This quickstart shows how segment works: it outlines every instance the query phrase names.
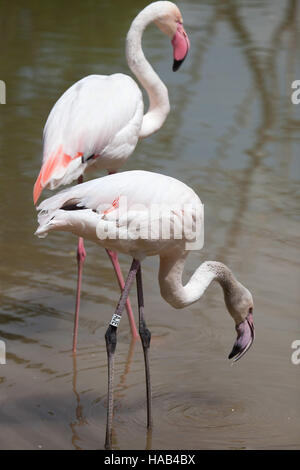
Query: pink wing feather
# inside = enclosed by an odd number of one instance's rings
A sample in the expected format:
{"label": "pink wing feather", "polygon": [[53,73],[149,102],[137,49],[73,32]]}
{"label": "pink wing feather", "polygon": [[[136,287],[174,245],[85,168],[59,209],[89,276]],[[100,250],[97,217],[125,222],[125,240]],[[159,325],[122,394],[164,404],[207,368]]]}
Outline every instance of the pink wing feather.
{"label": "pink wing feather", "polygon": [[137,143],[143,117],[143,102],[141,92],[134,80],[124,74],[115,74],[110,76],[91,75],[77,82],[66,91],[56,103],[50,113],[44,129],[43,154],[43,164],[34,187],[34,203],[36,203],[42,191],[46,186],[53,190],[63,184],[68,184],[81,175],[89,165],[95,164],[95,160],[85,161],[92,155],[96,156],[97,163],[95,167],[104,169],[119,168],[133,151]]}

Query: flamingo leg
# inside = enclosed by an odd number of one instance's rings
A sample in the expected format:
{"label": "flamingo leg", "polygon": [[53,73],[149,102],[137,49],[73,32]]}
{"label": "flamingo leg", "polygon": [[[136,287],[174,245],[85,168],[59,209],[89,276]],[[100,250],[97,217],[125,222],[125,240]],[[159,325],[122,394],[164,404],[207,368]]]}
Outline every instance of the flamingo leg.
{"label": "flamingo leg", "polygon": [[78,241],[77,256],[78,273],[77,280],[77,290],[76,295],[75,314],[74,324],[73,339],[73,345],[72,350],[75,354],[77,347],[78,325],[79,318],[80,300],[81,291],[82,275],[84,261],[86,257],[86,251],[85,251],[83,238],[80,237]]}
{"label": "flamingo leg", "polygon": [[[80,299],[81,292],[82,276],[83,265],[86,257],[86,251],[85,251],[83,238],[79,237],[78,241],[77,254],[77,265],[78,265],[77,284],[76,298],[75,309],[74,327],[73,334],[73,343],[72,352],[75,353],[77,348],[78,324],[79,319]],[[78,184],[81,184],[83,181],[83,176],[81,175],[78,179]]]}
{"label": "flamingo leg", "polygon": [[136,274],[140,266],[140,262],[138,260],[134,259],[131,266],[123,289],[116,309],[105,335],[108,364],[108,387],[107,410],[106,438],[105,443],[105,449],[111,449],[112,443],[112,430],[113,408],[113,388],[114,366],[115,351],[117,342],[117,328],[119,324],[132,284],[136,276]]}
{"label": "flamingo leg", "polygon": [[[121,292],[124,288],[124,281],[122,273],[120,267],[117,253],[107,249],[107,253],[113,265],[118,281]],[[126,309],[130,326],[133,339],[137,339],[138,338],[138,334],[134,318],[133,312],[131,306],[130,299],[128,298],[126,302]],[[108,173],[109,175],[117,173],[117,171],[115,170],[109,170]]]}
{"label": "flamingo leg", "polygon": [[[117,253],[110,250],[106,249],[106,251],[113,265],[118,281],[121,292],[124,288],[124,281],[121,269],[119,264],[118,257]],[[133,339],[137,339],[138,338],[138,334],[130,301],[130,300],[131,299],[127,298],[125,306],[127,313],[130,326]]]}
{"label": "flamingo leg", "polygon": [[139,311],[139,332],[141,339],[144,354],[145,370],[146,385],[147,405],[147,428],[150,429],[152,428],[152,403],[151,382],[150,377],[149,354],[150,343],[151,337],[151,333],[147,327],[144,317],[144,302],[142,280],[141,265],[137,272],[136,278],[137,286],[138,307]]}

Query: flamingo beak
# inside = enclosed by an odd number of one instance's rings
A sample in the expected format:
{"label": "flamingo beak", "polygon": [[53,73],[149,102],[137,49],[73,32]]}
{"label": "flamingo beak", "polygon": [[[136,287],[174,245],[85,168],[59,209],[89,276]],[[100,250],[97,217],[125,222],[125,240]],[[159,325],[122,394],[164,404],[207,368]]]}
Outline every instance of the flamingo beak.
{"label": "flamingo beak", "polygon": [[173,37],[172,41],[173,49],[173,55],[174,59],[173,66],[173,71],[177,71],[178,70],[185,59],[188,53],[190,46],[190,42],[186,32],[185,31],[181,23],[177,23],[177,28],[176,32]]}
{"label": "flamingo beak", "polygon": [[236,326],[237,338],[235,342],[232,350],[228,357],[229,359],[234,358],[234,362],[238,361],[242,357],[243,357],[253,343],[255,336],[254,328],[253,317],[252,313],[249,313],[246,318],[243,322]]}

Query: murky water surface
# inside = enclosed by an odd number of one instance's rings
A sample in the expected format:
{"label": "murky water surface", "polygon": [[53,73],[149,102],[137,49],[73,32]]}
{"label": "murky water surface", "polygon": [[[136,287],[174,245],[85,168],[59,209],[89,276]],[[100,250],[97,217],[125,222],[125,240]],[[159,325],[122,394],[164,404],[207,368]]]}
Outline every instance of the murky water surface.
{"label": "murky water surface", "polygon": [[[146,54],[168,87],[172,109],[167,121],[159,133],[140,143],[124,170],[143,169],[164,173],[180,179],[194,188],[205,204],[205,248],[191,256],[187,264],[186,280],[204,259],[216,259],[228,264],[253,294],[255,302],[256,343],[246,357],[234,366],[226,359],[235,338],[234,324],[226,312],[220,287],[212,285],[201,301],[182,311],[174,310],[161,299],[157,282],[158,258],[144,261],[146,317],[153,336],[151,355],[153,390],[154,428],[151,436],[146,430],[144,367],[140,343],[131,346],[126,317],[122,322],[118,338],[115,381],[116,391],[113,448],[214,449],[300,448],[300,367],[291,363],[291,343],[300,337],[299,300],[299,183],[300,105],[291,105],[291,81],[300,78],[300,55],[299,2],[278,0],[204,1],[178,1],[192,45],[189,57],[178,73],[171,73],[172,50],[168,39],[152,26],[146,31],[143,44]],[[124,55],[124,39],[131,20],[147,2],[128,0],[125,9],[122,1],[72,1],[71,12],[67,1],[29,2],[5,1],[0,4],[1,45],[0,78],[7,84],[7,105],[0,105],[0,220],[1,266],[0,338],[7,343],[7,365],[0,365],[0,448],[86,449],[103,448],[106,416],[106,355],[104,334],[119,296],[117,285],[106,252],[88,242],[80,319],[79,348],[76,360],[71,355],[71,343],[76,275],[76,238],[60,232],[43,240],[35,239],[36,215],[32,203],[32,187],[40,167],[42,129],[52,105],[69,85],[88,74],[129,73]],[[130,258],[120,257],[124,272],[129,268]],[[131,302],[136,306],[134,291]]]}

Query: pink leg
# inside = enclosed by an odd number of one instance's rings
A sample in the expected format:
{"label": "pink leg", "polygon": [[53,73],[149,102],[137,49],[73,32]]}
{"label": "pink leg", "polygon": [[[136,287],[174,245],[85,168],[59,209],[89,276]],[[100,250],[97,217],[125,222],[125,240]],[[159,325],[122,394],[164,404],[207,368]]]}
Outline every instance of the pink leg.
{"label": "pink leg", "polygon": [[86,251],[85,251],[83,238],[80,237],[78,241],[77,256],[78,271],[77,286],[76,298],[75,315],[74,325],[73,342],[73,348],[72,350],[74,354],[76,351],[77,346],[78,326],[79,313],[80,303],[81,285],[82,279],[82,273],[84,261],[86,257]]}
{"label": "pink leg", "polygon": [[[73,334],[73,346],[72,350],[75,354],[77,347],[78,325],[79,314],[80,302],[81,289],[82,277],[82,273],[84,261],[86,257],[86,251],[85,251],[83,238],[80,237],[78,241],[77,254],[78,273],[77,282],[76,302],[75,307],[74,331]],[[81,175],[78,179],[78,184],[83,183],[83,176]]]}
{"label": "pink leg", "polygon": [[[117,253],[107,249],[107,253],[113,265],[118,281],[121,292],[123,291],[125,285],[123,276],[120,267],[118,260],[118,256]],[[132,336],[134,338],[138,338],[138,334],[132,310],[131,305],[129,298],[127,298],[126,303],[125,305],[131,330]]]}

